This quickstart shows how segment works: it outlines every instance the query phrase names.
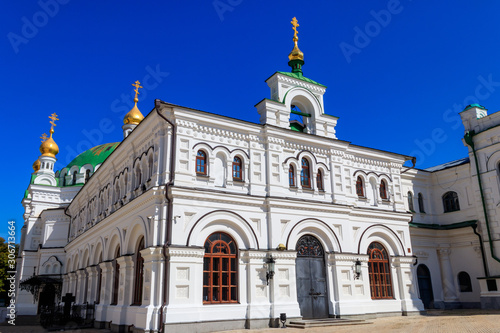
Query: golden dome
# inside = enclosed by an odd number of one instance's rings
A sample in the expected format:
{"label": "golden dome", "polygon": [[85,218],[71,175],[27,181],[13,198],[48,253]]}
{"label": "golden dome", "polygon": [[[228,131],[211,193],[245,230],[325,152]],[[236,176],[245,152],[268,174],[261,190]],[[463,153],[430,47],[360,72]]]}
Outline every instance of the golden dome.
{"label": "golden dome", "polygon": [[140,111],[137,106],[139,92],[138,89],[143,87],[139,85],[141,83],[137,80],[134,84],[131,85],[135,87],[135,96],[134,100],[135,104],[133,108],[125,115],[124,120],[124,124],[134,124],[136,125],[140,123],[144,118],[144,117]]}
{"label": "golden dome", "polygon": [[37,159],[33,164],[32,166],[35,173],[39,171],[41,164],[41,162]]}
{"label": "golden dome", "polygon": [[140,111],[137,106],[138,98],[134,99],[135,104],[133,108],[125,115],[124,120],[124,124],[139,124],[144,118],[144,117]]}
{"label": "golden dome", "polygon": [[57,155],[59,151],[58,145],[56,143],[52,138],[52,135],[54,131],[51,127],[50,133],[50,137],[42,142],[39,149],[43,156],[55,157],[55,155]]}
{"label": "golden dome", "polygon": [[290,61],[295,60],[304,60],[304,55],[302,51],[298,48],[297,41],[295,41],[295,44],[293,49],[288,56]]}

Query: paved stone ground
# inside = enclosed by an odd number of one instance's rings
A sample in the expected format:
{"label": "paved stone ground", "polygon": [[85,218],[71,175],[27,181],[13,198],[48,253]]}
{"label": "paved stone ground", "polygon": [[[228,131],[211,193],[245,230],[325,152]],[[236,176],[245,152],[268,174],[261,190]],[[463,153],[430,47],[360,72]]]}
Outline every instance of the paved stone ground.
{"label": "paved stone ground", "polygon": [[292,329],[294,328],[280,329],[242,330],[225,331],[225,333],[253,333],[257,332],[268,333],[331,333],[394,333],[500,333],[500,310],[451,310],[445,311],[431,310],[427,315],[421,316],[410,316],[386,317],[366,320],[373,323],[364,325],[341,326],[325,327],[309,329]]}
{"label": "paved stone ground", "polygon": [[[405,317],[401,316],[370,319],[371,324],[363,325],[326,327],[310,329],[295,329],[291,328],[283,329],[242,330],[224,331],[224,333],[307,333],[347,333],[408,333],[500,333],[500,310],[454,310],[442,311],[434,310],[423,316],[415,316]],[[5,326],[3,323],[0,327],[0,333],[41,333],[47,331],[38,326]],[[106,333],[111,331],[106,330],[88,329],[70,330],[64,332],[77,333]]]}

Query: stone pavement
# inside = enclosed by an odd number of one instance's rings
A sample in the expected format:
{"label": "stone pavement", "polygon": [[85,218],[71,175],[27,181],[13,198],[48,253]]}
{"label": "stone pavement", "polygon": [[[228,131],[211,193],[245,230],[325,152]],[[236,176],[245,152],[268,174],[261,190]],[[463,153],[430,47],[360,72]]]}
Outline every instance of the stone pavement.
{"label": "stone pavement", "polygon": [[224,333],[300,333],[389,333],[500,333],[500,310],[434,310],[429,311],[427,315],[417,316],[409,316],[385,317],[367,320],[372,324],[348,326],[340,326],[324,327],[308,329],[292,329],[294,328],[280,329],[242,330],[225,331]]}
{"label": "stone pavement", "polygon": [[[500,333],[500,310],[430,310],[427,315],[421,316],[409,316],[385,317],[367,320],[373,323],[365,325],[324,327],[304,330],[291,328],[283,329],[274,328],[257,330],[243,330],[223,331],[226,333],[307,333],[396,333]],[[0,327],[0,333],[41,333],[47,331],[38,326],[5,326],[3,323]],[[72,333],[104,333],[111,332],[108,330],[87,329],[64,331]]]}

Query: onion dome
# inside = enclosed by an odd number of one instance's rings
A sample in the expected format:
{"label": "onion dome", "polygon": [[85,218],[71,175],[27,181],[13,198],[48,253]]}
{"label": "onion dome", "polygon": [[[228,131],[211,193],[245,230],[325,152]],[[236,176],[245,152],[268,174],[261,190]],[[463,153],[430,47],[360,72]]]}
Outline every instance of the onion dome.
{"label": "onion dome", "polygon": [[57,143],[53,140],[52,136],[54,132],[53,128],[51,128],[50,133],[50,137],[46,139],[46,135],[45,132],[42,138],[42,144],[41,144],[39,149],[42,154],[42,156],[55,157],[59,153],[59,149]]}
{"label": "onion dome", "polygon": [[37,159],[33,164],[32,166],[35,173],[39,171],[41,164],[41,162]]}
{"label": "onion dome", "polygon": [[135,103],[133,108],[125,115],[124,120],[124,124],[133,124],[138,125],[144,118],[144,117],[140,111],[137,106],[138,98],[138,93],[139,95],[138,89],[142,87],[139,81],[136,81],[135,84],[131,84],[135,87],[135,96],[134,101]]}

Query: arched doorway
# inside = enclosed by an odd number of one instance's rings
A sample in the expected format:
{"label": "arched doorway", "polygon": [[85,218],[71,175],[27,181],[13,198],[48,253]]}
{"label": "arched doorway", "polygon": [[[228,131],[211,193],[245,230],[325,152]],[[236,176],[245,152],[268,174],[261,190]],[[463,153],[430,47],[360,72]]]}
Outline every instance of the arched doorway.
{"label": "arched doorway", "polygon": [[296,266],[296,272],[297,294],[301,314],[303,318],[324,318],[329,316],[325,263],[324,260],[324,251],[322,246],[318,239],[311,235],[305,235],[300,238],[296,246],[297,253]]}
{"label": "arched doorway", "polygon": [[44,285],[42,290],[39,295],[38,309],[38,313],[40,314],[42,310],[54,308],[55,304],[55,302],[56,290],[54,285],[50,283]]}
{"label": "arched doorway", "polygon": [[430,308],[433,304],[433,293],[431,279],[430,272],[427,266],[421,263],[417,268],[417,276],[420,296],[425,308]]}

